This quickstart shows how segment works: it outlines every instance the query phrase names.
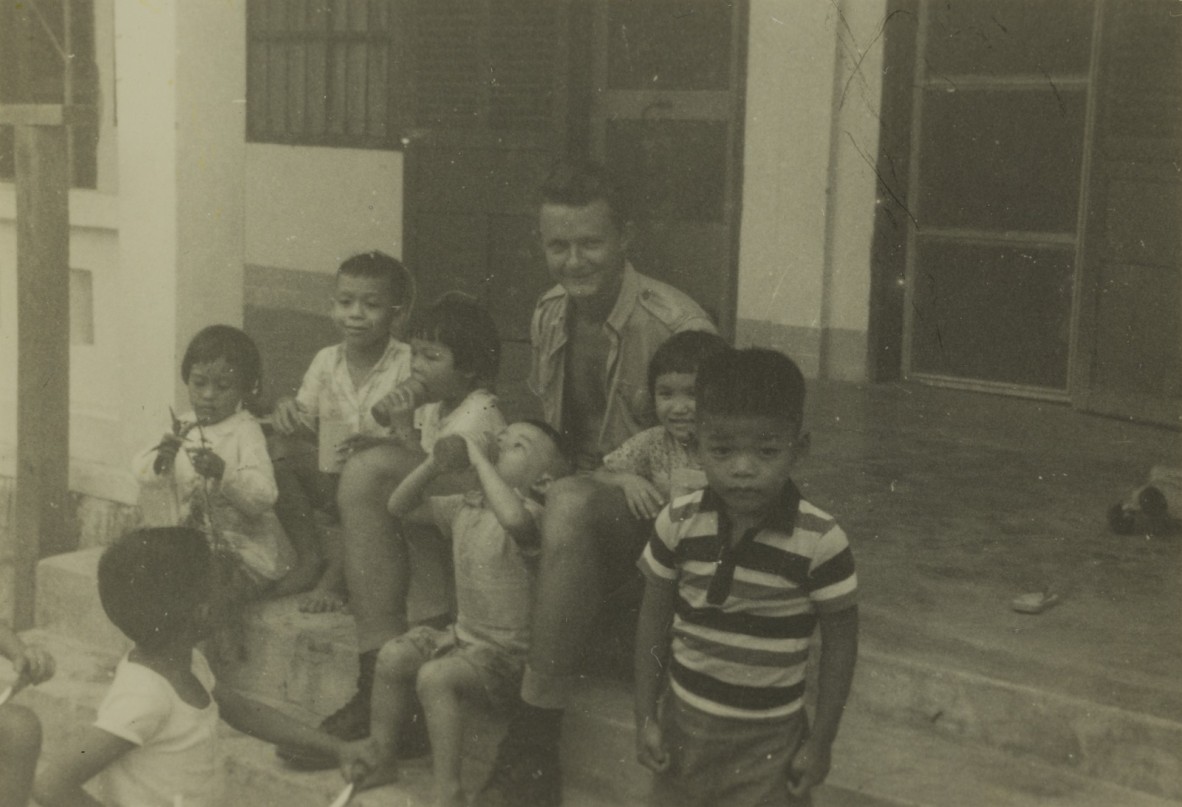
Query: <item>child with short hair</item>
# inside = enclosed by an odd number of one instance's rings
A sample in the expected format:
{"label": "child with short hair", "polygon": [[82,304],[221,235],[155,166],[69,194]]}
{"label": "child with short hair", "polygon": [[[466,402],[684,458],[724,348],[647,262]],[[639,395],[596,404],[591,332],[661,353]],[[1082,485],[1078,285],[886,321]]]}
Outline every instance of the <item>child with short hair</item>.
{"label": "child with short hair", "polygon": [[[267,740],[304,744],[336,755],[340,742],[271,708],[217,685],[205,658],[195,645],[207,634],[214,558],[206,539],[199,531],[184,526],[133,530],[104,551],[98,569],[99,596],[106,615],[135,644],[118,665],[113,682],[100,705],[95,722],[60,749],[37,778],[34,798],[44,807],[108,804],[124,807],[216,807],[222,803],[222,769],[217,728],[219,716],[236,729]],[[82,788],[93,779],[98,799]]]}
{"label": "child with short hair", "polygon": [[[412,572],[406,530],[396,533],[385,504],[393,490],[431,451],[441,436],[499,434],[506,424],[492,389],[499,369],[500,343],[495,323],[487,308],[471,295],[449,291],[415,317],[408,331],[412,352],[412,379],[419,389],[399,400],[396,392],[386,403],[384,417],[393,424],[390,439],[369,441],[370,450],[358,450],[343,470],[340,499],[342,521],[350,558],[347,573],[358,639],[358,672],[356,692],[349,701],[324,719],[320,726],[342,739],[357,740],[368,736],[374,669],[381,646],[407,630],[407,595]],[[470,484],[471,477],[453,473],[432,483],[431,493],[455,492]],[[327,761],[280,748],[280,757],[301,767],[323,767]],[[434,541],[415,538],[416,547],[423,550],[417,561],[438,553],[438,567],[447,568],[447,558]],[[380,486],[384,493],[377,513],[371,492]],[[447,617],[446,610],[434,618]]]}
{"label": "child with short hair", "polygon": [[[273,509],[277,496],[277,488],[262,429],[252,412],[261,381],[261,359],[255,342],[241,330],[224,324],[206,327],[193,337],[182,359],[181,376],[186,385],[192,410],[175,419],[173,431],[165,434],[159,444],[140,453],[133,461],[133,472],[142,489],[141,501],[148,526],[191,526],[202,530],[230,554],[235,578],[225,593],[235,604],[263,596],[287,571],[287,543]],[[233,610],[228,601],[216,605]]]}
{"label": "child with short hair", "polygon": [[[34,773],[41,747],[41,726],[37,715],[25,706],[5,702],[0,704],[0,805],[22,807],[28,803],[34,780]],[[7,625],[0,623],[0,654],[11,662],[16,678],[6,691],[8,699],[26,685],[36,685],[52,677],[55,670],[55,659],[47,651],[34,645],[28,645]]]}
{"label": "child with short hair", "polygon": [[672,499],[703,487],[706,482],[693,449],[696,375],[699,364],[706,358],[728,349],[726,341],[718,335],[703,331],[685,331],[672,335],[654,353],[648,366],[648,387],[659,425],[636,434],[604,457],[603,467],[594,474],[597,479],[622,489],[632,514],[639,519],[653,519],[664,505]]}
{"label": "child with short hair", "polygon": [[[790,475],[794,464],[808,449],[808,435],[801,432],[805,391],[803,376],[792,360],[774,350],[729,350],[705,360],[698,371],[696,421],[700,460],[709,484],[705,489],[673,501],[661,512],[639,565],[647,580],[635,651],[637,748],[639,762],[656,773],[652,803],[681,807],[810,804],[809,791],[828,776],[831,748],[851,685],[857,651],[858,619],[854,562],[846,536],[830,516],[803,500]],[[821,652],[814,724],[810,732],[803,706],[811,634],[820,623]],[[659,693],[667,682],[664,702],[658,710]]]}
{"label": "child with short hair", "polygon": [[[270,442],[279,494],[275,510],[298,556],[291,571],[275,588],[278,596],[313,590],[300,601],[300,610],[308,612],[336,611],[344,605],[343,548],[336,537],[317,529],[313,511],[325,512],[335,520],[339,465],[346,453],[365,438],[388,437],[391,428],[375,419],[373,411],[411,377],[411,350],[399,337],[414,304],[415,291],[413,276],[399,260],[377,250],[350,256],[338,268],[330,315],[343,341],[322,349],[313,359],[296,395],[277,400],[271,421],[275,432]],[[336,432],[340,432],[336,456],[320,457],[318,436],[337,443]]]}
{"label": "child with short hair", "polygon": [[[348,745],[342,753],[342,769],[348,778],[363,771],[368,786],[395,779],[398,753],[415,709],[416,693],[422,704],[433,752],[438,804],[450,807],[465,804],[460,782],[463,705],[469,701],[502,707],[517,696],[528,648],[532,589],[540,546],[541,499],[551,482],[569,472],[570,464],[560,435],[544,422],[525,420],[504,427],[486,450],[486,440],[465,431],[458,463],[446,440],[437,441],[431,455],[399,485],[389,499],[390,513],[404,520],[417,518],[435,524],[452,542],[458,606],[454,624],[444,630],[420,626],[383,645],[378,658],[372,707],[370,738]],[[469,460],[481,487],[466,494],[430,498],[428,508],[420,508],[426,489],[441,474],[466,466]]]}

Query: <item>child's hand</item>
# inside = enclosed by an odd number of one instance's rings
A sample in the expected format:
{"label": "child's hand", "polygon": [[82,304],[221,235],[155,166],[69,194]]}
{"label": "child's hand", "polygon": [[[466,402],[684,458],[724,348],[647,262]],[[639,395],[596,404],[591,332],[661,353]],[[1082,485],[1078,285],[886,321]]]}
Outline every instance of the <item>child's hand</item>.
{"label": "child's hand", "polygon": [[618,478],[616,483],[622,488],[629,508],[634,516],[639,519],[655,519],[665,503],[662,495],[650,481],[638,475],[630,474],[621,474]]}
{"label": "child's hand", "polygon": [[42,648],[35,646],[24,646],[20,653],[12,659],[12,666],[17,675],[17,685],[22,686],[28,684],[35,685],[50,679],[55,673],[55,661],[52,655]]}
{"label": "child's hand", "polygon": [[156,448],[157,456],[153,463],[153,470],[158,476],[168,472],[174,467],[176,455],[183,444],[183,439],[171,433],[166,433]]}
{"label": "child's hand", "polygon": [[371,408],[371,414],[378,423],[383,426],[390,426],[396,419],[405,418],[413,413],[419,401],[425,394],[425,387],[415,379],[411,378],[401,383]]}
{"label": "child's hand", "polygon": [[198,474],[209,479],[219,480],[223,477],[226,467],[225,461],[210,449],[202,448],[190,452],[190,461]]}
{"label": "child's hand", "polygon": [[280,399],[276,402],[272,416],[272,426],[281,434],[289,436],[304,426],[303,411],[296,399],[289,396]]}
{"label": "child's hand", "polygon": [[658,722],[654,719],[645,719],[643,723],[637,730],[637,758],[640,764],[652,771],[658,773],[664,772],[668,767],[670,762],[668,754],[664,748],[662,731]]}
{"label": "child's hand", "polygon": [[789,764],[788,778],[789,782],[788,790],[791,795],[798,798],[803,796],[826,779],[831,765],[831,749],[814,744],[813,739],[809,738],[801,743]]}

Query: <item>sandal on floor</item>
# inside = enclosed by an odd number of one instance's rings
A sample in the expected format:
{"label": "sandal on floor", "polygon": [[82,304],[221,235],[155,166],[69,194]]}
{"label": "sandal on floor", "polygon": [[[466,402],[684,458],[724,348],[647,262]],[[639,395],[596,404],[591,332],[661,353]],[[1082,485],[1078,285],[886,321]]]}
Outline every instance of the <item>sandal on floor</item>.
{"label": "sandal on floor", "polygon": [[1059,599],[1059,595],[1043,591],[1041,592],[1024,594],[1016,597],[1011,601],[1011,606],[1014,611],[1025,614],[1040,614],[1056,604]]}

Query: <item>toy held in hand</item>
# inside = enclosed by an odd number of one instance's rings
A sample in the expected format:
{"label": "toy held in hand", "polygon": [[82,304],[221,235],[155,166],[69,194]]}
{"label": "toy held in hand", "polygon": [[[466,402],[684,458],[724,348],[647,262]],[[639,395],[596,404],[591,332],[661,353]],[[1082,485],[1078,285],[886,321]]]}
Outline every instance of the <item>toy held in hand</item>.
{"label": "toy held in hand", "polygon": [[424,397],[426,393],[426,387],[418,379],[410,378],[400,384],[388,395],[372,407],[371,414],[375,421],[383,427],[389,427],[393,421],[394,417],[401,413],[412,412]]}

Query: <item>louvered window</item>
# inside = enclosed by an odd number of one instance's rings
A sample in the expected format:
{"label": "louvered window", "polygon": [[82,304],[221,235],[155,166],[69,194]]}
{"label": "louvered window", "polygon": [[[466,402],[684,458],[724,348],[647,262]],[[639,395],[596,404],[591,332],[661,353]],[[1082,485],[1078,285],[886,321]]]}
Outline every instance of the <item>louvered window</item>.
{"label": "louvered window", "polygon": [[554,99],[551,50],[563,41],[561,3],[545,0],[250,0],[248,7],[248,136],[251,141],[358,147],[398,148],[401,137],[412,130],[546,130],[558,110]]}

